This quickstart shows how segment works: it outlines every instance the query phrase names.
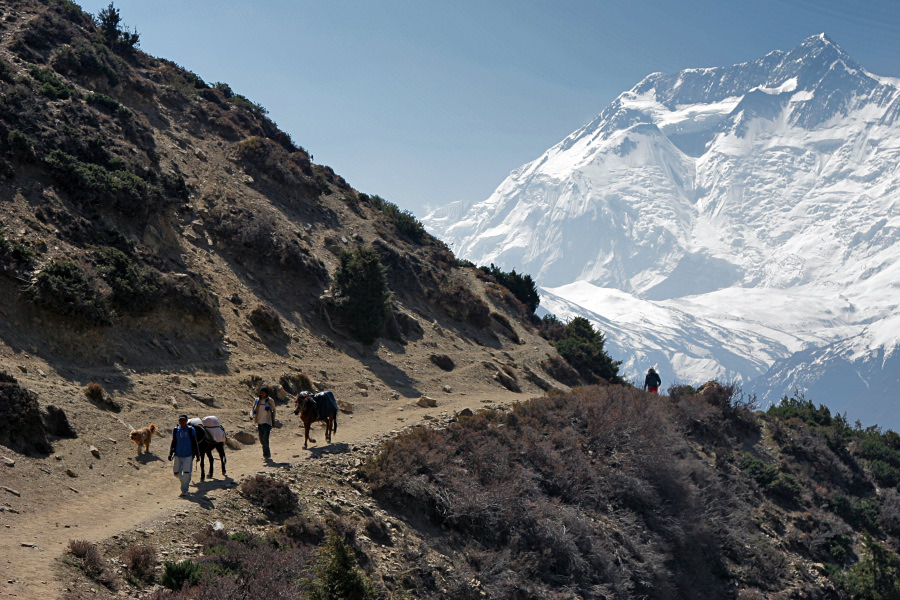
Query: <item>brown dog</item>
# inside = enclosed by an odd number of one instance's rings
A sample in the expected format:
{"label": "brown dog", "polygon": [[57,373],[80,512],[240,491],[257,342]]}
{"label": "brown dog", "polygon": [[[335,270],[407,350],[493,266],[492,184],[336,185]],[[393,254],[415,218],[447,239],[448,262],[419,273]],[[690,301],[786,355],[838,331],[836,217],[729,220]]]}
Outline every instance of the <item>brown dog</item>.
{"label": "brown dog", "polygon": [[149,452],[150,445],[152,436],[159,430],[155,424],[152,424],[148,427],[132,430],[130,434],[130,439],[138,446],[138,455],[141,455],[141,447],[144,446],[145,452]]}

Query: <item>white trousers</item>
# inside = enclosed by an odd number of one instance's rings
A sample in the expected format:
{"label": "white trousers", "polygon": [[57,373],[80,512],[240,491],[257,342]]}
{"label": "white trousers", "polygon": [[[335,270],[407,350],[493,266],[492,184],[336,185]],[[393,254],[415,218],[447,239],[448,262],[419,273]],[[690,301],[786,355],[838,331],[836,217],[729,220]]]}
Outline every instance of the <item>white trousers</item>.
{"label": "white trousers", "polygon": [[193,458],[192,456],[182,457],[176,455],[173,459],[173,472],[175,476],[180,478],[181,482],[181,489],[182,493],[187,493],[190,484]]}

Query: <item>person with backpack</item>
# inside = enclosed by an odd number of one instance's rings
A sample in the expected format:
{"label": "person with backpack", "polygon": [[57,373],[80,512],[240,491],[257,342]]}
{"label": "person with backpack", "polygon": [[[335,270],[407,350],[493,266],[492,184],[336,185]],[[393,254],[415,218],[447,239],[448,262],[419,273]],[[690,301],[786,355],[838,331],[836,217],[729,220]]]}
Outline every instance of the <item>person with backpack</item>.
{"label": "person with backpack", "polygon": [[269,444],[270,434],[275,422],[275,402],[270,396],[268,386],[262,386],[259,391],[250,414],[251,418],[258,426],[258,433],[263,452],[263,458],[267,460],[271,458],[271,454]]}
{"label": "person with backpack", "polygon": [[645,378],[643,389],[656,395],[661,384],[661,378],[651,365]]}
{"label": "person with backpack", "polygon": [[187,496],[191,477],[193,460],[200,457],[195,429],[188,424],[188,418],[186,414],[180,414],[178,421],[178,426],[173,429],[172,440],[168,459],[173,462],[173,474],[181,479],[181,497]]}

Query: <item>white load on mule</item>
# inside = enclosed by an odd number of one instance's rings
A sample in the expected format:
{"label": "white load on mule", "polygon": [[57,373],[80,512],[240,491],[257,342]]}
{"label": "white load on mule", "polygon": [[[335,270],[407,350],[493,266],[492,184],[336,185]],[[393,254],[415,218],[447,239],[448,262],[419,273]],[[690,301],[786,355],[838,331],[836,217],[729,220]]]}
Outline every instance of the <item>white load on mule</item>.
{"label": "white load on mule", "polygon": [[216,443],[225,441],[227,435],[223,427],[216,416],[208,416],[201,418],[191,418],[188,422],[191,426],[198,427],[202,426],[210,435]]}

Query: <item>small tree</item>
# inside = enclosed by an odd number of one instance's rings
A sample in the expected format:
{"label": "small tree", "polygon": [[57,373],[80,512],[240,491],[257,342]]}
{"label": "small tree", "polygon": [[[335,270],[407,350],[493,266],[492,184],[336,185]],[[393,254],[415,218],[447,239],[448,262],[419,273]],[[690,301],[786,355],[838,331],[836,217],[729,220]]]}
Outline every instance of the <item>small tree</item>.
{"label": "small tree", "polygon": [[335,274],[335,289],[336,303],[342,317],[348,325],[353,336],[364,344],[371,344],[384,332],[389,316],[391,295],[387,285],[385,274],[377,253],[374,249],[360,247],[351,252],[343,251],[340,256],[340,265]]}
{"label": "small tree", "polygon": [[517,273],[515,269],[506,273],[492,263],[489,267],[480,267],[484,272],[488,273],[496,279],[498,283],[504,286],[523,304],[527,307],[531,314],[534,314],[540,302],[540,298],[534,281],[530,275]]}
{"label": "small tree", "polygon": [[369,578],[362,572],[356,563],[352,550],[336,531],[332,529],[325,545],[320,551],[318,561],[315,567],[316,579],[306,582],[312,600],[374,600],[377,596],[376,588]]}
{"label": "small tree", "polygon": [[598,378],[614,383],[620,383],[621,379],[618,374],[618,368],[622,361],[614,361],[605,351],[605,339],[602,333],[595,330],[589,321],[583,317],[576,317],[565,326],[565,338],[554,343],[560,355],[586,379],[593,382]]}
{"label": "small tree", "polygon": [[134,48],[139,42],[140,37],[138,32],[127,27],[120,27],[121,16],[119,11],[111,1],[108,7],[99,11],[96,20],[96,24],[107,44],[111,47],[121,44],[130,49]]}

